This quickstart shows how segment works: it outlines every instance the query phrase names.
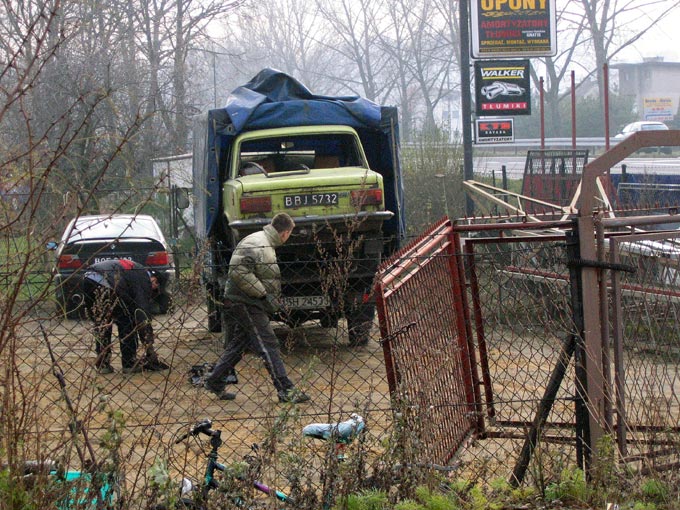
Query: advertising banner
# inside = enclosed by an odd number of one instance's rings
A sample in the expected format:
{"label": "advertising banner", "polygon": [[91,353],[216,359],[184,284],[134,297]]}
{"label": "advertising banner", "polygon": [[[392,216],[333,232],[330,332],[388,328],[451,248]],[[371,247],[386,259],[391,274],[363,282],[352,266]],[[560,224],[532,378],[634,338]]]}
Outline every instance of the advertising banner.
{"label": "advertising banner", "polygon": [[531,109],[530,64],[528,60],[509,60],[505,61],[475,61],[475,84],[476,112],[477,116],[522,115],[531,115]]}
{"label": "advertising banner", "polygon": [[645,97],[643,100],[643,119],[649,121],[672,121],[674,117],[675,108],[671,97]]}
{"label": "advertising banner", "polygon": [[476,119],[476,144],[495,143],[510,143],[514,141],[514,126],[513,119],[509,118],[510,119],[496,119],[482,120]]}
{"label": "advertising banner", "polygon": [[557,50],[556,41],[556,27],[555,0],[471,0],[471,29],[472,41],[471,48],[473,58],[536,57],[554,56]]}

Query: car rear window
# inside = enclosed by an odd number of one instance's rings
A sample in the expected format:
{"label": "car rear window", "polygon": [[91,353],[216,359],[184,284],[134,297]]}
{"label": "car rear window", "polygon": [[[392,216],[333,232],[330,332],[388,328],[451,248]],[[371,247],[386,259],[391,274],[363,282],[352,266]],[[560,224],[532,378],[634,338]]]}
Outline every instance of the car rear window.
{"label": "car rear window", "polygon": [[350,134],[322,134],[283,136],[278,136],[248,140],[240,144],[239,161],[239,168],[243,167],[250,162],[258,163],[269,173],[294,170],[298,170],[301,165],[313,169],[358,166],[365,166],[356,137]]}
{"label": "car rear window", "polygon": [[123,237],[149,237],[154,239],[158,239],[158,233],[155,227],[154,221],[146,218],[107,218],[103,219],[88,219],[78,220],[72,231],[68,237],[69,241],[75,241],[96,238],[109,238],[113,239]]}

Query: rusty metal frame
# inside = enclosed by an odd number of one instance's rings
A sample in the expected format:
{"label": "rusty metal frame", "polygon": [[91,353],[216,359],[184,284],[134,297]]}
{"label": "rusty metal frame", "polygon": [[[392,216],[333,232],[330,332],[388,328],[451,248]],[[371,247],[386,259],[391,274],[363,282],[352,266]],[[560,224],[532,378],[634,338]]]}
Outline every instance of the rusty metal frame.
{"label": "rusty metal frame", "polygon": [[[618,448],[623,458],[627,457],[627,431],[629,427],[626,416],[625,374],[623,343],[623,316],[621,300],[625,290],[647,290],[645,289],[633,289],[629,286],[622,286],[620,282],[620,274],[616,271],[612,271],[610,278],[610,283],[613,301],[612,320],[612,338],[614,349],[614,402],[617,418],[615,426]],[[609,247],[609,259],[612,264],[620,264],[620,246],[624,243],[632,243],[642,241],[666,241],[670,239],[680,240],[680,232],[668,232],[648,233],[647,232],[612,236],[607,239]],[[615,222],[607,221],[601,221],[598,225],[598,233],[602,231],[606,224],[619,226],[623,223],[630,225],[641,225],[653,223],[665,223],[678,217],[671,215],[652,218],[630,218],[627,223],[624,218]],[[680,292],[668,291],[657,292],[680,300]]]}
{"label": "rusty metal frame", "polygon": [[[483,324],[482,309],[475,261],[474,257],[475,251],[475,246],[487,244],[512,244],[524,242],[534,242],[538,241],[553,242],[564,239],[564,234],[542,235],[540,239],[527,233],[532,230],[541,230],[549,225],[553,228],[569,225],[573,222],[534,223],[530,222],[520,225],[510,225],[506,223],[496,224],[483,224],[484,230],[495,230],[502,231],[506,230],[523,231],[526,236],[498,237],[468,238],[462,239],[463,246],[469,279],[470,291],[472,302],[472,317],[474,324],[474,332],[479,350],[479,362],[482,378],[482,384],[485,390],[485,401],[487,418],[495,422],[494,395],[488,361],[488,353],[485,330]],[[454,228],[458,233],[474,229],[474,226],[456,225]],[[478,401],[481,407],[481,396]],[[503,423],[509,425],[518,425],[509,423]]]}
{"label": "rusty metal frame", "polygon": [[[589,415],[589,435],[587,442],[591,452],[597,456],[598,444],[605,432],[607,421],[606,396],[606,382],[602,369],[604,362],[604,354],[601,338],[603,316],[599,305],[600,293],[599,281],[602,269],[585,265],[580,268],[583,287],[584,327],[583,335],[586,353],[585,357],[587,380],[587,391]],[[604,250],[598,250],[596,246],[595,225],[597,186],[598,177],[603,176],[612,167],[639,149],[647,147],[664,146],[680,146],[680,130],[637,132],[586,165],[582,174],[579,211],[577,221],[581,257],[586,260],[596,260],[599,252],[601,258]]]}
{"label": "rusty metal frame", "polygon": [[[479,399],[478,377],[471,347],[468,310],[465,300],[465,287],[459,237],[453,233],[451,220],[443,219],[424,234],[397,253],[380,267],[375,287],[379,321],[388,382],[394,405],[406,405],[408,413],[438,416],[437,437],[427,437],[433,442],[424,454],[434,457],[428,460],[447,463],[469,439],[483,435],[484,422],[477,410]],[[397,308],[391,301],[399,302],[401,288],[408,289],[414,285],[432,288],[439,283],[441,291],[451,298],[451,312],[446,321],[435,328],[429,327],[426,319],[413,318],[412,311]],[[400,365],[405,359],[403,353],[434,352],[439,348],[443,354],[438,370],[448,374],[447,387],[442,387],[433,404],[432,395],[422,394],[418,386],[419,381],[407,362],[405,371]],[[445,280],[420,282],[430,270],[439,271],[445,266]],[[442,406],[437,403],[442,396],[455,397]],[[414,297],[406,295],[405,304]],[[452,334],[448,339],[441,335]]]}

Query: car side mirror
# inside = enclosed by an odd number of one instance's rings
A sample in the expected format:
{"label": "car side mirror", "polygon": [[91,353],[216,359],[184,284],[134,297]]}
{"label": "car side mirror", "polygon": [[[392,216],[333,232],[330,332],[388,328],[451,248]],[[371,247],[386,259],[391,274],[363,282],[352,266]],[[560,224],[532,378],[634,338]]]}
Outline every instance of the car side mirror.
{"label": "car side mirror", "polygon": [[175,203],[177,209],[184,209],[188,208],[190,204],[188,192],[188,188],[179,187],[175,187],[173,190]]}
{"label": "car side mirror", "polygon": [[58,245],[56,242],[52,241],[51,241],[46,244],[46,249],[49,251],[53,251],[57,249]]}

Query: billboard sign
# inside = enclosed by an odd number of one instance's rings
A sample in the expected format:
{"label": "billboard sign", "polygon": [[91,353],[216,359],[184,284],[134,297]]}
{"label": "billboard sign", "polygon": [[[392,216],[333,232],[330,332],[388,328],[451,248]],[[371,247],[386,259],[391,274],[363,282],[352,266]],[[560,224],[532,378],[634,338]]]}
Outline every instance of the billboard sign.
{"label": "billboard sign", "polygon": [[538,57],[555,56],[557,51],[556,37],[556,15],[555,0],[471,0],[471,29],[472,41],[471,48],[473,58]]}
{"label": "billboard sign", "polygon": [[643,100],[643,119],[647,121],[672,121],[674,118],[674,114],[675,110],[672,98],[668,97],[645,97]]}
{"label": "billboard sign", "polygon": [[504,61],[475,61],[475,77],[476,111],[477,116],[521,115],[531,115],[530,64],[528,60]]}
{"label": "billboard sign", "polygon": [[497,143],[510,143],[514,141],[514,125],[512,117],[507,119],[476,119],[476,144]]}

